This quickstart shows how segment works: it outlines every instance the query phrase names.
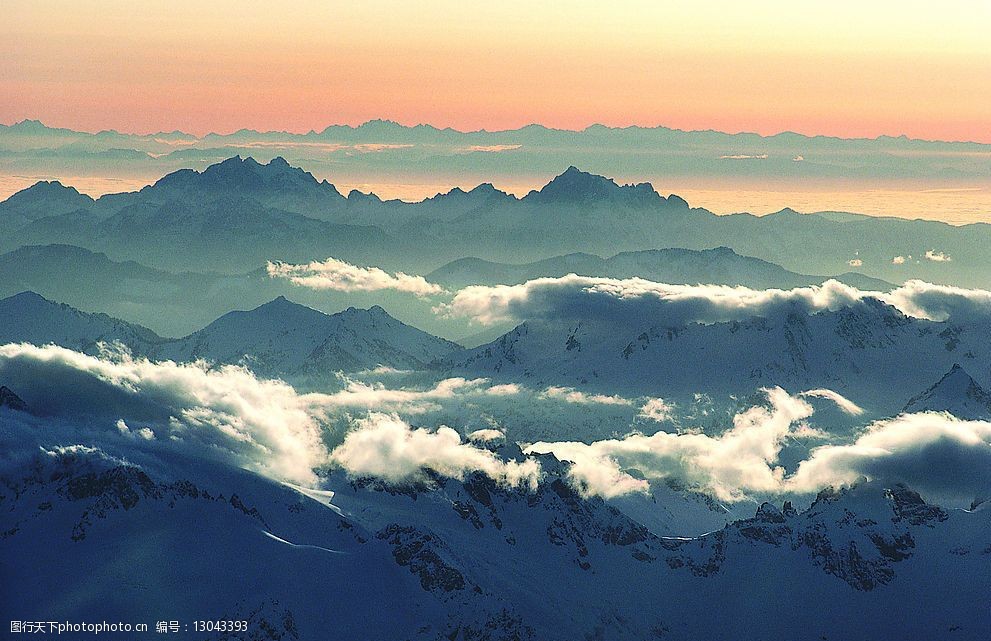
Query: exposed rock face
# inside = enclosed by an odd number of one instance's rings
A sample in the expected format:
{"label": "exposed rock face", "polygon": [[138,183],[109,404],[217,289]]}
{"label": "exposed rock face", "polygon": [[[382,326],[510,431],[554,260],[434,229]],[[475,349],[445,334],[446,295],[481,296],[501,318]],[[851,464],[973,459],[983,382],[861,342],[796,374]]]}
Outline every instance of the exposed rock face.
{"label": "exposed rock face", "polygon": [[19,411],[27,411],[28,409],[27,404],[11,390],[5,386],[0,386],[0,407],[5,407]]}

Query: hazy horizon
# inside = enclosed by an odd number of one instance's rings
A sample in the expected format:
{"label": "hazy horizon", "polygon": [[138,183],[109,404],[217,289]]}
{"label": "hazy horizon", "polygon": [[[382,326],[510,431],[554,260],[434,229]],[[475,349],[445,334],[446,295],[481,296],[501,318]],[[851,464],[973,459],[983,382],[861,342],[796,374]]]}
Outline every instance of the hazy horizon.
{"label": "hazy horizon", "polygon": [[687,131],[665,126],[620,128],[597,125],[577,130],[555,129],[539,125],[519,129],[461,132],[456,129],[405,125],[377,118],[356,127],[335,124],[304,133],[239,129],[232,133],[197,136],[179,131],[154,134],[133,134],[118,128],[93,133],[51,126],[29,119],[0,127],[0,199],[42,180],[57,180],[93,197],[139,189],[178,169],[198,169],[235,155],[250,156],[264,163],[278,155],[347,193],[352,189],[413,203],[457,188],[470,189],[484,182],[519,197],[542,186],[570,165],[626,183],[651,182],[661,195],[677,194],[694,205],[721,214],[745,212],[761,216],[788,208],[803,212],[840,211],[962,224],[991,221],[991,146],[973,142],[922,141],[905,137],[843,138],[787,133],[767,137],[752,133],[733,134],[712,129]]}

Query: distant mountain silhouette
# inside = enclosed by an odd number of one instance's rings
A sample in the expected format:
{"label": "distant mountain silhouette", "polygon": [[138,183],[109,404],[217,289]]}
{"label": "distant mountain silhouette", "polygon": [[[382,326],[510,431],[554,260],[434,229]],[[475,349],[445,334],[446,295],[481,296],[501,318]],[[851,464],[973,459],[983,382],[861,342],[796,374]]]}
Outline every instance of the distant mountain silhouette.
{"label": "distant mountain silhouette", "polygon": [[237,363],[246,360],[257,373],[267,376],[316,376],[325,378],[337,370],[353,371],[373,368],[380,365],[402,369],[420,369],[432,362],[461,349],[458,345],[430,335],[400,322],[376,305],[366,310],[353,308],[331,315],[294,303],[281,296],[250,311],[237,311],[226,314],[199,331],[159,347],[154,352],[156,356],[183,361],[202,359],[218,363]]}
{"label": "distant mountain silhouette", "polygon": [[[64,211],[88,201],[61,187],[41,187],[21,192],[0,206],[22,214],[8,216],[8,232],[0,236],[0,251],[28,244],[72,244],[105,253],[114,260],[134,260],[160,269],[244,273],[269,260],[310,261],[330,256],[357,263],[423,273],[467,255],[498,263],[529,263],[577,252],[606,256],[646,250],[677,248],[701,250],[725,246],[739,254],[759,258],[799,274],[843,274],[853,265],[872,278],[898,283],[911,278],[969,286],[989,287],[991,225],[957,227],[934,222],[833,214],[800,214],[788,209],[762,218],[744,214],[719,216],[689,205],[677,196],[662,197],[648,184],[620,186],[613,180],[571,167],[539,190],[519,200],[485,184],[468,191],[458,189],[416,204],[352,194],[344,199],[333,185],[277,159],[266,164],[236,157],[198,172],[181,170],[138,192],[104,196],[86,208]],[[950,256],[952,260],[938,262],[922,259],[932,249]],[[912,261],[893,262],[896,256],[916,256]],[[58,206],[47,206],[54,190]]]}
{"label": "distant mountain silhouette", "polygon": [[579,170],[572,166],[539,190],[532,191],[524,197],[523,202],[538,204],[600,204],[604,202],[619,203],[629,206],[645,206],[659,203],[665,200],[655,192],[653,186],[648,183],[620,186],[614,180]]}
{"label": "distant mountain silhouette", "polygon": [[33,292],[23,292],[0,300],[0,343],[26,342],[38,345],[53,344],[88,353],[99,353],[100,344],[122,343],[138,356],[187,362],[200,359],[216,364],[250,363],[253,371],[262,376],[279,377],[332,379],[335,372],[370,369],[380,365],[400,369],[421,369],[462,349],[459,345],[434,336],[398,321],[379,306],[363,309],[351,308],[336,314],[327,314],[292,302],[281,296],[249,311],[228,312],[200,330],[180,339],[165,339],[144,328],[101,313],[86,313],[64,304],[53,302]]}
{"label": "distant mountain silhouette", "polygon": [[325,209],[343,205],[346,200],[333,185],[325,180],[319,181],[310,173],[296,167],[291,167],[283,157],[276,157],[266,164],[261,164],[252,158],[236,156],[217,164],[212,165],[202,172],[188,169],[179,170],[165,176],[139,193],[146,198],[161,202],[176,198],[198,201],[215,198],[250,197],[265,205],[319,218]]}
{"label": "distant mountain silhouette", "polygon": [[146,352],[150,347],[165,340],[146,328],[117,319],[101,313],[87,313],[66,305],[50,301],[33,292],[28,291],[0,300],[0,344],[26,342],[41,345],[53,343],[72,349],[89,353],[98,353],[100,343],[120,342],[133,348],[140,353]]}
{"label": "distant mountain silhouette", "polygon": [[41,181],[17,193],[0,203],[0,230],[13,230],[45,217],[62,215],[91,207],[95,203],[92,198],[78,192],[74,187],[68,187],[57,181]]}
{"label": "distant mountain silhouette", "polygon": [[519,283],[539,277],[559,277],[571,273],[588,276],[619,278],[638,277],[659,282],[678,284],[711,284],[742,285],[754,288],[789,288],[819,284],[831,277],[860,289],[886,291],[895,287],[890,283],[852,272],[831,276],[809,276],[788,271],[775,264],[755,258],[740,255],[725,246],[707,250],[663,249],[621,253],[606,259],[583,253],[575,253],[526,264],[497,263],[475,258],[466,258],[453,261],[427,275],[427,279],[450,288],[458,288],[474,284],[490,285]]}

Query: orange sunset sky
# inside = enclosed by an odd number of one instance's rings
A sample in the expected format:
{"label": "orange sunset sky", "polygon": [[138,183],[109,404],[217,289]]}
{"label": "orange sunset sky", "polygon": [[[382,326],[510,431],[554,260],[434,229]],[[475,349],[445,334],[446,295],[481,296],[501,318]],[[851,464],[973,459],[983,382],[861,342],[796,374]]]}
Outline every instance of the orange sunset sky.
{"label": "orange sunset sky", "polygon": [[506,129],[532,122],[573,130],[594,123],[773,133],[785,130],[850,137],[903,134],[927,139],[991,141],[991,3],[980,0],[903,1],[623,2],[386,2],[188,2],[46,2],[6,0],[0,29],[0,123],[36,117],[50,125],[93,131],[108,128],[138,133],[178,129],[198,134],[248,129],[305,131],[336,123],[357,124],[376,117],[464,129]]}

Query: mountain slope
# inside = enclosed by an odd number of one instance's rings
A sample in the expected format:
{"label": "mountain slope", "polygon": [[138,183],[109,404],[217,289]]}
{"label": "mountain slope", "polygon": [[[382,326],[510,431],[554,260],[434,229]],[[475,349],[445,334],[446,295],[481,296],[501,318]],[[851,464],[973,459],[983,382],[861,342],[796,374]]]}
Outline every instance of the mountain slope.
{"label": "mountain slope", "polygon": [[707,249],[720,246],[774,263],[799,274],[832,274],[846,272],[852,264],[869,276],[899,283],[911,278],[988,288],[991,263],[985,250],[991,239],[991,225],[954,226],[931,221],[807,214],[787,210],[761,217],[746,214],[718,215],[690,206],[678,196],[661,197],[649,183],[621,186],[611,179],[570,168],[536,192],[518,200],[489,187],[456,192],[415,204],[366,197],[342,198],[334,187],[278,159],[266,164],[236,157],[197,172],[179,172],[140,192],[104,196],[89,208],[40,218],[6,233],[0,246],[11,250],[22,244],[69,243],[108,253],[112,258],[136,260],[162,269],[243,272],[274,258],[299,262],[331,257],[415,273],[430,271],[447,262],[469,255],[496,262],[531,262],[575,252],[607,255],[665,248]]}
{"label": "mountain slope", "polygon": [[[0,527],[7,552],[0,562],[5,575],[21,586],[5,603],[29,619],[92,617],[155,621],[154,603],[169,602],[170,618],[247,620],[250,634],[235,638],[354,639],[506,639],[558,641],[602,637],[619,640],[725,638],[772,641],[800,638],[868,639],[886,633],[905,640],[939,638],[984,639],[991,622],[983,597],[991,562],[984,551],[990,511],[950,511],[928,504],[908,488],[873,483],[838,492],[824,491],[806,511],[763,504],[753,517],[695,538],[659,538],[598,499],[585,499],[568,487],[555,470],[536,490],[510,490],[480,476],[397,487],[330,474],[322,491],[296,489],[214,463],[165,455],[141,465],[120,463],[96,451],[42,453],[2,472]],[[60,573],[37,573],[37,564],[58,563]],[[107,561],[106,549],[114,549],[126,563]],[[949,591],[954,598],[937,598],[932,589]]]}
{"label": "mountain slope", "polygon": [[85,313],[64,304],[54,303],[30,291],[0,300],[0,343],[27,342],[39,345],[51,343],[89,353],[98,352],[98,343],[121,342],[137,355],[186,362],[202,359],[219,364],[248,363],[258,376],[332,379],[334,372],[366,370],[381,365],[398,369],[419,369],[461,350],[460,346],[404,324],[376,306],[366,310],[353,308],[331,315],[290,302],[281,296],[251,311],[229,312],[201,330],[180,339],[163,338],[144,328],[101,314]]}
{"label": "mountain slope", "polygon": [[337,314],[330,315],[290,302],[282,296],[251,311],[228,313],[198,332],[163,345],[154,352],[155,357],[184,361],[203,359],[218,363],[238,363],[246,359],[253,370],[262,376],[327,376],[336,371],[353,371],[373,368],[380,365],[401,369],[417,369],[461,349],[455,344],[432,336],[398,321],[377,306],[366,310],[351,308]]}
{"label": "mountain slope", "polygon": [[877,291],[887,291],[893,288],[892,284],[852,272],[834,276],[808,276],[794,273],[766,261],[741,255],[726,247],[705,250],[663,249],[621,253],[606,259],[583,253],[565,255],[525,264],[496,263],[475,258],[466,258],[453,261],[427,275],[426,279],[453,289],[475,284],[485,285],[516,284],[541,277],[559,277],[572,273],[593,277],[626,278],[638,277],[657,282],[677,284],[709,284],[740,285],[757,289],[776,288],[787,289],[821,283],[831,277],[858,288]]}
{"label": "mountain slope", "polygon": [[91,207],[94,202],[91,197],[81,194],[75,188],[65,186],[57,181],[40,181],[0,203],[0,229],[10,231],[20,228],[36,220],[50,216],[57,216]]}
{"label": "mountain slope", "polygon": [[936,383],[925,391],[909,400],[903,411],[909,413],[929,411],[948,412],[959,418],[970,420],[991,420],[991,395],[970,376],[960,365],[955,363],[951,369]]}
{"label": "mountain slope", "polygon": [[530,386],[567,385],[627,396],[648,395],[691,402],[695,394],[704,393],[717,398],[744,397],[760,386],[777,385],[793,391],[826,387],[845,395],[873,415],[893,415],[904,407],[908,390],[924,389],[958,360],[974,364],[991,360],[991,349],[983,338],[991,328],[984,324],[939,323],[910,318],[872,298],[863,303],[836,311],[811,314],[798,310],[740,321],[709,324],[668,325],[663,318],[568,321],[527,321],[495,341],[457,355],[449,361],[450,371],[524,381]]}
{"label": "mountain slope", "polygon": [[209,166],[202,172],[186,169],[171,173],[138,192],[145,200],[163,203],[178,199],[193,202],[223,198],[248,196],[269,207],[323,219],[328,211],[346,205],[346,200],[334,186],[325,180],[319,181],[310,173],[289,165],[283,157],[276,157],[264,165],[249,157],[234,156],[220,163]]}
{"label": "mountain slope", "polygon": [[53,343],[82,352],[93,353],[98,352],[98,343],[121,342],[140,354],[165,340],[145,328],[122,321],[103,314],[92,314],[79,311],[67,305],[52,302],[32,292],[28,291],[0,300],[0,343],[27,342],[40,345]]}

